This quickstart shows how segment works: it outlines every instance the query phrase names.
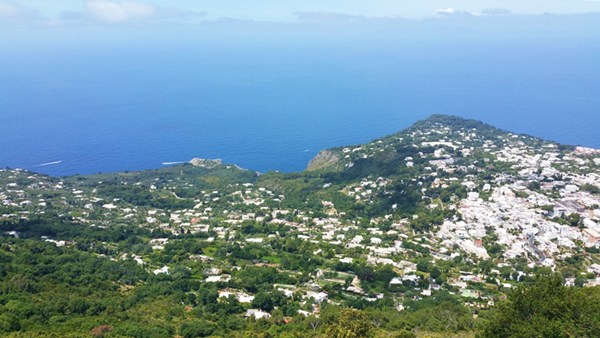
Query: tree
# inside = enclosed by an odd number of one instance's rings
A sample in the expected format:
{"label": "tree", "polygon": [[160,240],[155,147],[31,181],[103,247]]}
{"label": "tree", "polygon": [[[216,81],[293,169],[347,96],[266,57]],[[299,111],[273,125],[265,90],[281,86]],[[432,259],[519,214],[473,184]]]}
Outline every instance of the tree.
{"label": "tree", "polygon": [[590,184],[584,184],[581,186],[581,190],[589,192],[593,194],[600,194],[600,187]]}
{"label": "tree", "polygon": [[274,307],[275,306],[273,298],[269,293],[263,291],[256,293],[255,297],[252,302],[252,306],[268,312],[270,312]]}
{"label": "tree", "polygon": [[2,313],[4,314],[0,314],[0,332],[6,332],[17,331],[20,329],[20,325],[18,317],[13,314],[7,313]]}
{"label": "tree", "polygon": [[439,268],[434,266],[431,270],[430,275],[431,278],[436,279],[441,276],[441,272]]}
{"label": "tree", "polygon": [[214,323],[203,320],[195,320],[195,321],[183,323],[181,327],[181,335],[185,338],[206,337],[211,335],[216,330],[216,326]]}
{"label": "tree", "polygon": [[574,227],[578,225],[580,223],[581,219],[581,218],[580,214],[576,213],[572,213],[566,217],[567,222],[572,226]]}
{"label": "tree", "polygon": [[350,309],[344,309],[339,317],[338,321],[328,327],[326,333],[326,337],[339,338],[363,338],[372,337],[373,323],[369,320],[368,316],[361,311]]}
{"label": "tree", "polygon": [[509,296],[508,301],[499,305],[495,312],[485,326],[480,336],[486,337],[600,337],[600,288],[574,288],[564,286],[562,276],[556,273],[538,276],[532,285],[516,288]]}
{"label": "tree", "polygon": [[418,337],[412,332],[407,330],[403,330],[396,333],[395,338],[414,338]]}
{"label": "tree", "polygon": [[429,272],[430,268],[430,263],[428,259],[424,258],[421,258],[417,263],[417,270],[423,272]]}

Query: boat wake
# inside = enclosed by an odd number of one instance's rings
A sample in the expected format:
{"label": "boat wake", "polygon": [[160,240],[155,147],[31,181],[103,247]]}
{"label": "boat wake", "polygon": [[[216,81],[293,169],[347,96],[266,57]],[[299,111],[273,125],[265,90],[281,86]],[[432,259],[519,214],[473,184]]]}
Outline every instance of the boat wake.
{"label": "boat wake", "polygon": [[170,165],[181,164],[189,162],[187,161],[176,161],[174,162],[163,162],[162,165]]}
{"label": "boat wake", "polygon": [[34,167],[43,167],[47,166],[56,165],[61,163],[64,161],[53,161],[55,162],[51,162],[40,164]]}

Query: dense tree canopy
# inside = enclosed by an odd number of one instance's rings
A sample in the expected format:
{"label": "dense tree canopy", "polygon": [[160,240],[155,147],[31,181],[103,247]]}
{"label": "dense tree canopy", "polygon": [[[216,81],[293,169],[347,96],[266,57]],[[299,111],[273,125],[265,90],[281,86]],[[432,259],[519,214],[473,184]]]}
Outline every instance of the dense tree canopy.
{"label": "dense tree canopy", "polygon": [[564,286],[562,276],[555,274],[538,277],[532,285],[519,287],[510,294],[507,302],[500,304],[482,332],[481,337],[577,337],[600,337],[600,288],[577,288]]}

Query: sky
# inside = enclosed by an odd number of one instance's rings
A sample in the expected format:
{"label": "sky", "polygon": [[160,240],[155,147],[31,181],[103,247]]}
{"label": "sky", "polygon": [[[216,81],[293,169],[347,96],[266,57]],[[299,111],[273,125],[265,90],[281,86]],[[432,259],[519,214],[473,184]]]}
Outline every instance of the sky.
{"label": "sky", "polygon": [[387,17],[417,19],[440,17],[465,16],[532,15],[552,14],[557,15],[592,13],[600,13],[600,0],[458,0],[454,1],[442,0],[326,0],[305,0],[301,1],[275,0],[149,0],[0,0],[0,26],[41,26],[45,27],[83,25],[164,24],[195,24],[205,21],[220,20],[224,18],[245,20],[289,22],[300,21],[336,21],[359,20]]}
{"label": "sky", "polygon": [[[149,114],[148,121],[159,118],[159,111],[171,111],[171,102],[181,98],[186,112],[185,99],[194,100],[214,90],[224,90],[212,109],[223,111],[234,93],[249,94],[249,102],[263,102],[266,111],[274,107],[270,102],[279,100],[293,112],[305,111],[304,93],[310,93],[326,106],[339,100],[340,93],[355,93],[358,107],[365,103],[362,92],[349,91],[355,86],[369,92],[382,110],[445,112],[436,110],[429,111],[439,92],[460,98],[458,113],[471,101],[470,93],[487,90],[494,93],[495,85],[481,87],[479,74],[492,74],[489,81],[498,81],[499,88],[518,95],[503,108],[514,110],[524,102],[553,104],[554,96],[522,98],[523,89],[565,86],[565,90],[548,90],[548,93],[577,96],[594,107],[580,111],[595,114],[600,38],[600,0],[257,0],[0,0],[0,90],[0,116],[18,128],[25,125],[21,112],[47,114],[62,129],[79,110],[87,118],[102,118],[105,107],[107,113],[131,107],[130,100],[163,99],[166,105]],[[423,95],[392,106],[398,91],[412,93],[421,85]],[[452,86],[455,78],[469,83],[465,90]],[[270,91],[279,84],[288,91],[285,95]],[[398,78],[400,85],[392,81],[390,86],[370,85]],[[231,114],[253,113],[232,106]],[[36,126],[41,125],[36,115],[28,115]],[[298,99],[297,104],[287,103],[287,96]],[[66,93],[63,97],[53,95],[54,91]],[[7,102],[16,103],[12,109]]]}

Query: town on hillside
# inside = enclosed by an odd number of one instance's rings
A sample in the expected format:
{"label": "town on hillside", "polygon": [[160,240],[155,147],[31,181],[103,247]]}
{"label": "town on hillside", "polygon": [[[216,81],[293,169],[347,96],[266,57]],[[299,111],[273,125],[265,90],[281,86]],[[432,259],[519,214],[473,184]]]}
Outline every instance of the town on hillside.
{"label": "town on hillside", "polygon": [[[400,132],[363,145],[334,148],[321,152],[305,172],[262,174],[213,160],[194,159],[189,163],[140,172],[52,177],[18,169],[0,169],[0,262],[12,262],[3,273],[3,289],[22,294],[39,294],[34,300],[24,297],[0,301],[0,308],[19,301],[30,309],[18,316],[19,329],[41,330],[42,325],[79,327],[72,315],[90,319],[92,328],[118,313],[123,322],[146,310],[177,318],[201,318],[213,332],[234,332],[250,324],[277,323],[278,328],[303,323],[309,330],[319,330],[333,308],[349,308],[390,313],[425,331],[468,331],[476,329],[477,320],[523,282],[545,272],[561,273],[567,286],[590,287],[600,285],[600,150],[570,146],[503,131],[482,123],[449,116],[436,115]],[[455,319],[444,321],[422,320],[442,304],[450,304]],[[97,286],[97,297],[90,299],[81,291],[55,296],[78,284]],[[52,291],[48,275],[65,284]],[[168,331],[169,324],[157,320],[150,324]],[[76,267],[69,262],[76,258],[90,267]],[[38,306],[52,313],[45,318]],[[393,321],[380,321],[383,330]],[[19,261],[21,253],[30,260]]]}

